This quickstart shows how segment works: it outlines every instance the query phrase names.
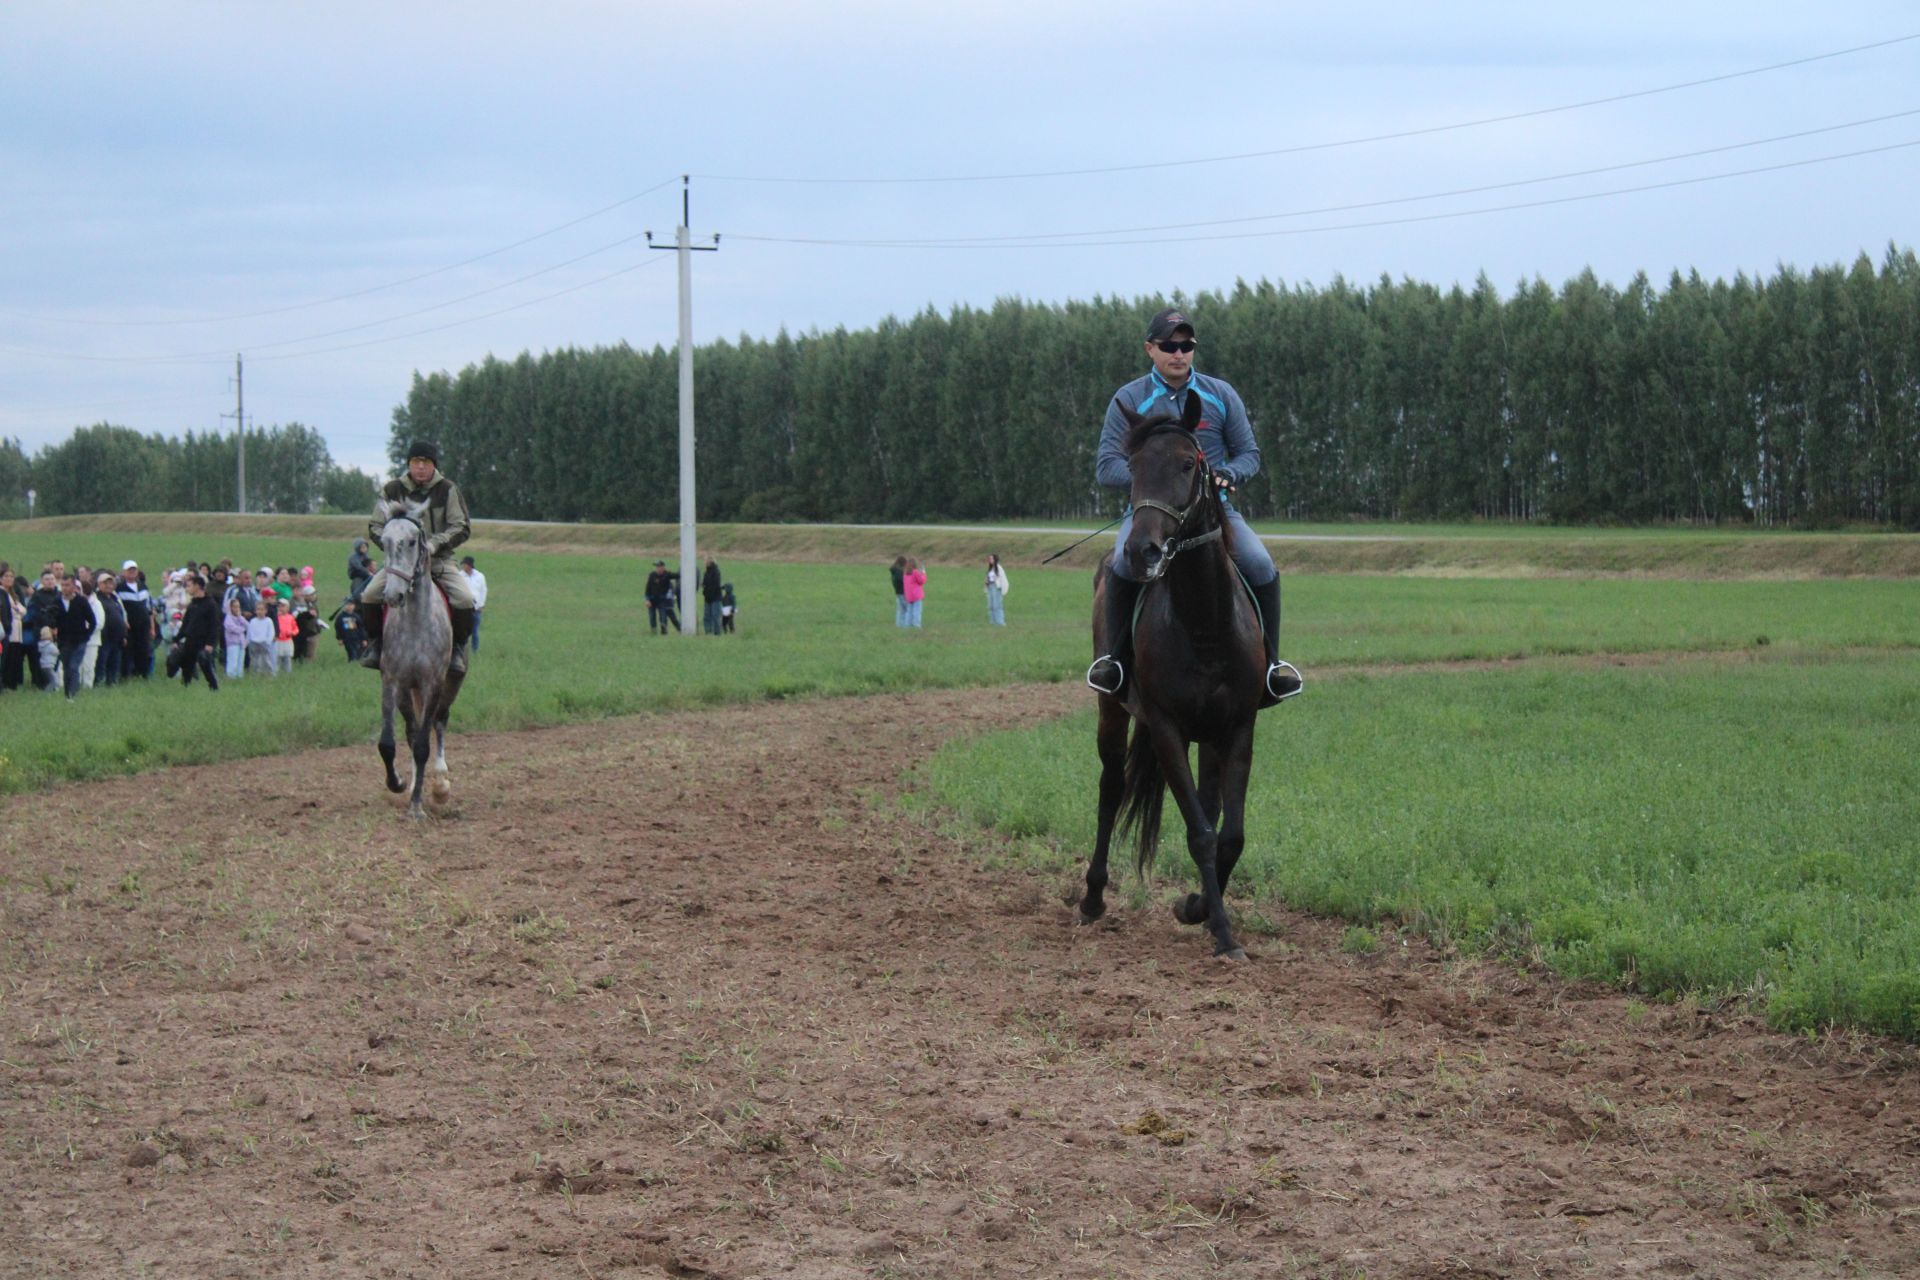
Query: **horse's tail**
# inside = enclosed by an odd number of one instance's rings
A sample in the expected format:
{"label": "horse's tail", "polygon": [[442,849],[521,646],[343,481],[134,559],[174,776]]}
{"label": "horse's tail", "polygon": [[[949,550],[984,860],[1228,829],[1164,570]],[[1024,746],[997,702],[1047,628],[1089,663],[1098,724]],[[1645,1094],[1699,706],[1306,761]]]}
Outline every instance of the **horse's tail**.
{"label": "horse's tail", "polygon": [[1124,767],[1124,778],[1117,829],[1123,836],[1131,829],[1135,842],[1135,870],[1144,882],[1157,856],[1166,783],[1149,733],[1137,725],[1131,735]]}

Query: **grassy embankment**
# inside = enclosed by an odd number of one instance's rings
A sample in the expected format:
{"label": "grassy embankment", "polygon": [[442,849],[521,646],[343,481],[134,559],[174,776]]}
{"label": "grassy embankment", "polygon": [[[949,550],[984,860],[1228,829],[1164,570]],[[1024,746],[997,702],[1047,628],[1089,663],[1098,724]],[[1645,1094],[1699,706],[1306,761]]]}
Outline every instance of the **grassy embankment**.
{"label": "grassy embankment", "polygon": [[[1560,969],[1668,992],[1752,993],[1783,1026],[1846,1024],[1920,1036],[1920,840],[1913,829],[1919,752],[1920,540],[1904,536],[1395,529],[1360,531],[1381,539],[1277,545],[1288,571],[1286,651],[1310,673],[1311,693],[1263,723],[1245,869],[1247,888],[1377,927],[1386,920],[1474,945],[1521,945]],[[504,728],[726,700],[1077,679],[1088,647],[1086,568],[1034,569],[1067,534],[718,527],[704,537],[741,595],[741,635],[721,641],[648,638],[637,588],[652,557],[675,558],[673,528],[483,525],[474,543],[495,593],[477,673],[457,714],[461,728]],[[315,668],[210,694],[173,685],[96,692],[83,702],[11,697],[0,703],[0,790],[163,765],[371,740],[375,683],[328,646]],[[1091,720],[1088,716],[948,748],[924,780],[936,801],[1020,835],[1027,855],[1070,867],[1091,842]],[[334,585],[357,521],[122,516],[79,524],[0,525],[0,558],[168,562],[230,555],[241,563],[315,563]],[[925,633],[896,633],[882,565],[901,549],[933,563]],[[985,628],[974,560],[998,549],[1013,567],[1008,630]],[[1409,666],[1527,657],[1520,667],[1409,670]],[[1702,660],[1648,665],[1629,657],[1677,652]],[[1177,835],[1164,869],[1185,876]]]}

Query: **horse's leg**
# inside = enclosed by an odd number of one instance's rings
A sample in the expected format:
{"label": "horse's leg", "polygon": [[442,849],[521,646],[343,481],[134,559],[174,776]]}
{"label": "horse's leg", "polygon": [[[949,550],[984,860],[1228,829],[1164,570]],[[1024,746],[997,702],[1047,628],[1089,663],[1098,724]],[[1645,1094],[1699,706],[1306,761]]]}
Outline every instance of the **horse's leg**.
{"label": "horse's leg", "polygon": [[[1200,793],[1187,758],[1187,744],[1176,728],[1158,725],[1153,733],[1153,743],[1165,780],[1186,822],[1188,849],[1200,876],[1206,922],[1215,939],[1214,955],[1244,960],[1245,954],[1234,939],[1225,913],[1216,860],[1217,838],[1210,814],[1203,808]],[[1185,921],[1185,901],[1175,905],[1176,916]]]}
{"label": "horse's leg", "polygon": [[437,773],[445,775],[448,771],[445,758],[445,738],[451,707],[464,681],[466,672],[449,672],[439,703],[438,713],[435,719],[436,733],[436,750],[434,766]]}
{"label": "horse's leg", "polygon": [[405,707],[408,738],[414,764],[409,814],[416,819],[424,818],[423,791],[431,745],[433,726],[433,709],[429,700],[417,692],[409,694]]}
{"label": "horse's leg", "polygon": [[[1224,837],[1220,824],[1220,754],[1212,743],[1203,742],[1198,745],[1198,767],[1197,788],[1201,807],[1210,825]],[[1207,919],[1205,899],[1195,892],[1175,907],[1176,916],[1185,924],[1199,924]],[[1221,880],[1223,896],[1228,872],[1217,839],[1216,844],[1217,856],[1222,862]]]}
{"label": "horse's leg", "polygon": [[1250,719],[1234,736],[1223,755],[1220,779],[1225,808],[1218,829],[1216,849],[1220,885],[1223,899],[1245,844],[1244,812],[1252,765],[1254,741],[1254,722]]}
{"label": "horse's leg", "polygon": [[1124,790],[1124,772],[1130,716],[1118,702],[1104,696],[1099,699],[1099,716],[1097,736],[1098,752],[1101,762],[1096,843],[1086,876],[1087,891],[1079,907],[1079,918],[1082,923],[1093,923],[1105,914],[1104,891],[1109,882],[1108,862],[1111,839]]}
{"label": "horse's leg", "polygon": [[403,785],[394,768],[396,753],[394,722],[396,692],[394,684],[389,681],[383,681],[382,692],[382,726],[379,741],[379,752],[386,769],[386,786],[391,793],[398,793],[403,790]]}

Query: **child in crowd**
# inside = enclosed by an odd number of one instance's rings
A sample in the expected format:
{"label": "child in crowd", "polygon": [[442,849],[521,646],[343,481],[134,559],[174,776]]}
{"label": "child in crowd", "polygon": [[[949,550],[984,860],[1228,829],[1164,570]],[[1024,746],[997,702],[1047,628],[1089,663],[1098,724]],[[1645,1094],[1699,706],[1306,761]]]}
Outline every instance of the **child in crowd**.
{"label": "child in crowd", "polygon": [[309,585],[297,589],[294,610],[297,631],[294,656],[296,662],[303,663],[314,657],[314,639],[326,629],[316,611],[313,601],[314,589]]}
{"label": "child in crowd", "polygon": [[297,633],[297,624],[290,604],[284,601],[276,607],[276,630],[275,659],[276,671],[291,673],[295,640]]}
{"label": "child in crowd", "polygon": [[223,620],[223,635],[225,650],[225,673],[229,678],[238,679],[244,674],[248,621],[243,612],[239,598],[230,596],[228,601],[227,612]]}
{"label": "child in crowd", "polygon": [[344,648],[349,662],[358,662],[364,640],[364,630],[358,614],[357,602],[351,595],[343,603],[336,616],[334,627],[336,636]]}
{"label": "child in crowd", "polygon": [[735,632],[735,617],[737,610],[733,584],[723,582],[720,595],[722,633],[730,634]]}
{"label": "child in crowd", "polygon": [[56,691],[63,688],[59,648],[55,638],[55,629],[47,625],[39,630],[37,647],[40,669],[47,682],[42,687],[50,691]]}
{"label": "child in crowd", "polygon": [[254,615],[247,623],[246,634],[246,649],[249,664],[255,672],[276,675],[274,650],[277,630],[269,611],[271,607],[267,599],[263,598],[256,603]]}

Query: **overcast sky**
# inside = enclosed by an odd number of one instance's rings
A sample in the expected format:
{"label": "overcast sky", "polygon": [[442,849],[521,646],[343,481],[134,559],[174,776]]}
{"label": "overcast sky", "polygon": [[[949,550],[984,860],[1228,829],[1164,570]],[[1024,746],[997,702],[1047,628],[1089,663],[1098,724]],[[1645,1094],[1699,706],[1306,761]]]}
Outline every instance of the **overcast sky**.
{"label": "overcast sky", "polygon": [[231,430],[233,356],[245,353],[246,412],[255,425],[301,421],[322,432],[337,461],[383,473],[389,420],[414,374],[564,347],[673,345],[678,330],[674,254],[647,250],[642,232],[671,244],[688,173],[696,238],[719,232],[721,251],[694,257],[695,340],[798,334],[1017,296],[1040,302],[1230,289],[1238,279],[1310,284],[1408,277],[1445,286],[1487,274],[1504,292],[1537,275],[1556,286],[1588,265],[1606,281],[1696,269],[1709,277],[1836,263],[1920,241],[1920,6],[1903,3],[1275,3],[823,2],[217,3],[18,0],[0,7],[0,429],[32,452],[98,420],[163,434]]}

